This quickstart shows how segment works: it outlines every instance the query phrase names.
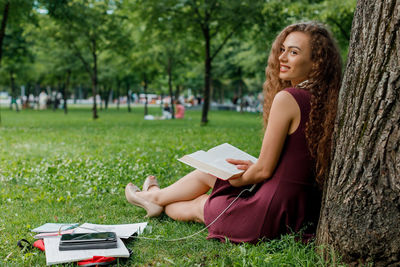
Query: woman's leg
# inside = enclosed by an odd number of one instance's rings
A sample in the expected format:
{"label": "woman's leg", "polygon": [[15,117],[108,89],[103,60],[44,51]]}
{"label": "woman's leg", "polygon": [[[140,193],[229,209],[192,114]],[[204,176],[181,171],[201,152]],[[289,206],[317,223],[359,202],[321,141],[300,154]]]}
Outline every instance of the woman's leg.
{"label": "woman's leg", "polygon": [[195,199],[186,201],[175,202],[165,206],[165,213],[171,218],[175,220],[184,221],[193,221],[201,223],[204,223],[204,205],[208,198],[208,194],[203,194]]}
{"label": "woman's leg", "polygon": [[[194,200],[208,192],[214,185],[217,178],[209,174],[202,172],[198,170],[195,170],[180,179],[171,185],[165,188],[158,190],[153,190],[138,192],[136,193],[138,196],[161,206],[166,206],[173,203],[178,202],[186,201],[187,202]],[[199,200],[192,202],[198,204]],[[204,197],[200,198],[203,199]]]}

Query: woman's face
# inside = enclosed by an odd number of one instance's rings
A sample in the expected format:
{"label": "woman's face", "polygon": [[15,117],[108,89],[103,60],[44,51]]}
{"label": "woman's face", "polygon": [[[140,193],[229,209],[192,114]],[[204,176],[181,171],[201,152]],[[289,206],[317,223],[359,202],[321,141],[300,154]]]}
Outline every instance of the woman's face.
{"label": "woman's face", "polygon": [[312,68],[311,54],[310,39],[309,35],[302,32],[291,32],[286,38],[283,43],[281,47],[281,53],[279,57],[280,67],[279,78],[286,81],[290,81],[293,87],[303,81],[308,79],[308,76]]}

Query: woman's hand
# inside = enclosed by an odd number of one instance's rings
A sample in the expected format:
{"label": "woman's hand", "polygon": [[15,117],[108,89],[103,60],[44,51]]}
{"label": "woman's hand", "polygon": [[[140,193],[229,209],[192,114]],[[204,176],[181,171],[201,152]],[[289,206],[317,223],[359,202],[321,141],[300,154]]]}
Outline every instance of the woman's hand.
{"label": "woman's hand", "polygon": [[228,180],[231,185],[237,187],[245,185],[244,182],[242,178],[244,173],[245,172],[250,168],[250,166],[254,164],[254,163],[249,160],[231,159],[226,159],[227,162],[231,164],[236,165],[236,168],[239,170],[243,170],[244,172],[241,173],[236,176],[235,176]]}
{"label": "woman's hand", "polygon": [[242,160],[230,159],[226,159],[227,162],[232,164],[236,165],[237,169],[246,171],[250,166],[254,164],[254,163],[249,160]]}
{"label": "woman's hand", "polygon": [[[247,171],[254,163],[249,160],[242,160],[230,159],[226,159],[227,162],[232,164],[236,165],[237,169]],[[244,182],[242,178],[244,172],[240,174],[230,179],[229,178],[229,183],[233,186],[237,187],[245,185],[244,184]]]}

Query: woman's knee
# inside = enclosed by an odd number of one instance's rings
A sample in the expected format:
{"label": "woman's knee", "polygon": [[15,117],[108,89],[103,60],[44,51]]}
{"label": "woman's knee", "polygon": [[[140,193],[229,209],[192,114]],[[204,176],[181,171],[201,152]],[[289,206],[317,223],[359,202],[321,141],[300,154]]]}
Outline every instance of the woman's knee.
{"label": "woman's knee", "polygon": [[197,176],[199,180],[201,180],[203,184],[209,185],[208,186],[209,188],[213,188],[216,180],[217,178],[214,176],[210,174],[203,172],[199,170],[195,170],[191,173],[193,173],[193,175]]}

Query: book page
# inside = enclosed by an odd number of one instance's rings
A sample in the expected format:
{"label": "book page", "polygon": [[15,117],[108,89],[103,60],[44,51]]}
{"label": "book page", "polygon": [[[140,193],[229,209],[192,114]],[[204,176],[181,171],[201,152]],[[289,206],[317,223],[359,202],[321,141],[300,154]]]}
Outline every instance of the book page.
{"label": "book page", "polygon": [[[218,158],[210,157],[206,152],[200,153],[195,152],[195,153],[188,155],[190,157],[203,163],[216,167],[217,169],[221,169],[233,174],[239,173],[240,171],[241,170],[237,170],[236,166],[231,164],[225,161],[227,160],[220,158]],[[199,169],[199,170],[207,172],[207,169],[200,166],[191,164],[193,162],[184,162],[194,167]]]}
{"label": "book page", "polygon": [[258,159],[237,148],[226,143],[213,148],[206,152],[201,150],[185,156],[179,160],[185,163],[202,171],[213,174],[219,178],[223,179],[227,179],[230,177],[243,172],[243,170],[238,170],[236,165],[231,164],[226,161],[227,158],[246,160],[250,160],[255,163]]}
{"label": "book page", "polygon": [[228,158],[234,159],[245,160],[249,160],[253,162],[254,164],[257,160],[258,159],[249,154],[227,143],[225,143],[211,149],[207,151],[208,156],[211,157],[219,159],[224,159],[224,160]]}

